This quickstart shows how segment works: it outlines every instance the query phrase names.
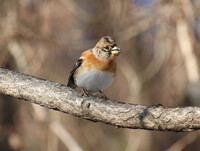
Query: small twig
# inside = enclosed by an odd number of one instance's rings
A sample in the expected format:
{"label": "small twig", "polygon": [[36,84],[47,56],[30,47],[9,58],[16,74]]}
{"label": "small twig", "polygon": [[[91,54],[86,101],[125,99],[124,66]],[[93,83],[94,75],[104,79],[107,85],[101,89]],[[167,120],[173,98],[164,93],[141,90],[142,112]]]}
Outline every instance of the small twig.
{"label": "small twig", "polygon": [[196,140],[197,139],[199,138],[200,134],[198,133],[188,133],[188,134],[179,139],[178,141],[174,143],[171,147],[166,150],[167,151],[181,151]]}
{"label": "small twig", "polygon": [[63,126],[64,125],[60,125],[62,124],[56,121],[54,123],[53,121],[50,125],[51,130],[57,135],[57,136],[64,144],[69,150],[70,151],[83,151],[83,150],[74,139],[71,135]]}

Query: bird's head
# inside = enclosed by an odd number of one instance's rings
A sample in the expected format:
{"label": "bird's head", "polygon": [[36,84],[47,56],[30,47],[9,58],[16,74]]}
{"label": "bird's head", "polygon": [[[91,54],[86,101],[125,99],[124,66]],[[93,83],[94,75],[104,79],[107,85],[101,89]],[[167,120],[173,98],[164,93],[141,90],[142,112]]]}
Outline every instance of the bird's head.
{"label": "bird's head", "polygon": [[112,38],[108,36],[103,36],[105,37],[102,37],[92,50],[92,51],[97,58],[101,60],[105,60],[110,58],[111,59],[116,59],[114,58],[120,54],[120,49],[121,48],[117,47],[116,43]]}

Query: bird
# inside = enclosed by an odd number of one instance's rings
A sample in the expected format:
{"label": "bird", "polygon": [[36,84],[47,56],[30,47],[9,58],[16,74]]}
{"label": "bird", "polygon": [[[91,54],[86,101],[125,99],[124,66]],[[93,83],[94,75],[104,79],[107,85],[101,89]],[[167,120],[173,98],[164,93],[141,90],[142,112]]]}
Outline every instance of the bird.
{"label": "bird", "polygon": [[83,52],[81,56],[73,67],[68,77],[68,79],[67,86],[72,88],[75,89],[76,87],[80,87],[83,96],[88,96],[88,94],[97,94],[98,92],[102,94],[102,98],[107,98],[105,94],[102,91],[109,87],[112,83],[116,73],[116,58],[121,52],[115,41],[109,36],[103,36],[97,43],[94,47],[87,50]]}

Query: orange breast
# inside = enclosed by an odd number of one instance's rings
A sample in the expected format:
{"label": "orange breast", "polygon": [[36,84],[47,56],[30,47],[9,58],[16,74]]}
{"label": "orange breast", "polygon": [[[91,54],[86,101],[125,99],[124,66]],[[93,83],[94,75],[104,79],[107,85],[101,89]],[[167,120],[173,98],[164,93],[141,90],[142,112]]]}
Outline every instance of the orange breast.
{"label": "orange breast", "polygon": [[82,53],[82,57],[84,57],[84,60],[82,66],[84,69],[85,67],[89,70],[93,68],[94,68],[105,71],[110,72],[111,72],[115,73],[116,69],[116,64],[114,59],[109,59],[104,61],[100,60],[98,60],[90,50],[88,50]]}

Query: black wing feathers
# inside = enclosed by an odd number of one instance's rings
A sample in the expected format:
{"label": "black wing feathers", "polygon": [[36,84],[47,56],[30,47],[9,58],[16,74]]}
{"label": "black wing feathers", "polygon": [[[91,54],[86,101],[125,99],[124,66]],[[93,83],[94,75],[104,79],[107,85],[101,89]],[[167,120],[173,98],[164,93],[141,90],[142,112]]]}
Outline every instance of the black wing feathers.
{"label": "black wing feathers", "polygon": [[73,67],[73,68],[69,75],[68,79],[67,86],[72,88],[75,89],[77,87],[74,81],[74,77],[73,77],[76,70],[76,69],[80,67],[83,61],[83,58],[79,58],[76,63]]}

